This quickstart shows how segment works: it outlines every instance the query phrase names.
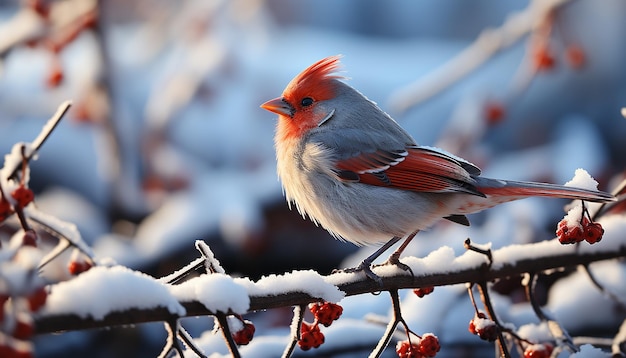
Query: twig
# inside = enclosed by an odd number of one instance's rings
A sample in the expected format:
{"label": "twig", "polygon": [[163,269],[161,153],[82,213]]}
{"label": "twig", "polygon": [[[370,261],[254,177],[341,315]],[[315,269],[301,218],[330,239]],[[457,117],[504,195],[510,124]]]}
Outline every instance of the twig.
{"label": "twig", "polygon": [[[25,152],[25,157],[28,162],[34,157],[41,147],[45,142],[67,112],[71,106],[71,101],[65,101],[59,106],[57,110],[54,114],[47,122],[44,126],[39,134],[31,143],[29,150]],[[10,173],[9,177],[11,178],[16,176],[18,172],[21,168],[16,165],[15,167],[8,171]]]}
{"label": "twig", "polygon": [[621,325],[618,332],[615,336],[611,345],[612,357],[615,358],[622,357],[626,357],[626,354],[624,354],[626,346],[626,319]]}
{"label": "twig", "polygon": [[538,275],[531,271],[529,279],[525,286],[525,290],[528,301],[529,301],[534,312],[541,321],[546,323],[551,333],[558,343],[564,343],[568,348],[574,352],[578,352],[579,350],[574,344],[572,339],[568,333],[560,324],[541,309],[535,298],[534,290],[537,282]]}
{"label": "twig", "polygon": [[178,328],[177,335],[186,345],[189,348],[199,357],[202,358],[206,358],[206,356],[194,343],[192,338],[189,334],[183,327],[179,325]]}
{"label": "twig", "polygon": [[487,257],[489,262],[488,264],[488,268],[490,268],[493,264],[493,257],[491,249],[487,249],[480,247],[475,244],[472,243],[470,238],[467,238],[464,242],[464,248],[470,251],[473,251],[481,254],[486,256]]}
{"label": "twig", "polygon": [[393,93],[390,98],[390,105],[395,111],[403,112],[420,103],[438,94],[462,79],[487,61],[500,51],[511,46],[523,38],[526,34],[530,33],[545,16],[559,6],[566,4],[569,0],[540,0],[530,2],[527,8],[517,13],[511,15],[501,27],[496,29],[485,29],[474,42],[463,50],[459,54],[425,76]]}
{"label": "twig", "polygon": [[184,357],[184,353],[182,347],[180,347],[180,344],[176,337],[176,333],[174,333],[178,331],[178,319],[170,319],[165,322],[165,327],[168,334],[165,345],[163,349],[158,357],[161,358],[167,358],[172,350],[176,351],[180,357]]}
{"label": "twig", "polygon": [[383,336],[379,341],[377,345],[374,349],[369,356],[369,358],[376,358],[380,357],[389,343],[392,338],[396,328],[399,323],[404,321],[401,315],[401,311],[398,290],[393,290],[388,292],[391,296],[393,311],[393,319],[389,323]]}
{"label": "twig", "polygon": [[[502,327],[502,325],[499,321],[491,302],[487,285],[488,284],[484,281],[478,283],[478,287],[481,298],[487,312],[488,316],[491,320],[495,322],[498,327]],[[501,357],[508,358],[512,357],[509,352],[501,329],[497,330],[498,338],[498,345],[500,352]]]}
{"label": "twig", "polygon": [[626,309],[626,304],[621,300],[619,296],[618,296],[608,289],[598,281],[593,273],[590,268],[588,264],[578,266],[583,270],[584,270],[587,275],[595,287],[598,289],[621,307],[622,310]]}
{"label": "twig", "polygon": [[302,324],[304,318],[305,308],[307,306],[302,304],[294,306],[294,310],[292,322],[291,327],[291,341],[285,349],[281,357],[282,358],[289,358],[293,353],[295,349],[296,344],[300,339],[300,328]]}
{"label": "twig", "polygon": [[211,249],[205,242],[201,240],[196,240],[195,245],[196,249],[200,252],[204,259],[207,273],[225,273],[225,271],[218,260],[215,257]]}
{"label": "twig", "polygon": [[242,358],[239,351],[237,345],[234,340],[228,324],[227,315],[222,312],[218,312],[214,314],[216,318],[222,332],[224,339],[226,342],[229,350],[233,358]]}

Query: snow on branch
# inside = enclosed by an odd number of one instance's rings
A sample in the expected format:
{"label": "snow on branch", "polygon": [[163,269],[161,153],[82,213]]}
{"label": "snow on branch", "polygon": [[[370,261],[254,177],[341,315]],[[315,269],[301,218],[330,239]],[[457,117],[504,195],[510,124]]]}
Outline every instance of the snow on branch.
{"label": "snow on branch", "polygon": [[[562,246],[555,240],[523,245],[514,245],[493,251],[493,262],[490,266],[485,256],[470,250],[455,258],[453,250],[448,247],[442,247],[424,258],[405,257],[402,261],[410,266],[415,276],[393,266],[375,267],[374,271],[383,278],[382,286],[357,273],[338,273],[322,276],[312,271],[296,271],[282,275],[273,275],[253,282],[245,278],[232,279],[223,274],[209,275],[205,278],[189,280],[190,284],[170,285],[169,290],[151,296],[149,304],[135,300],[99,300],[98,307],[94,307],[84,297],[70,293],[62,284],[52,285],[48,304],[35,320],[36,329],[39,334],[73,330],[107,327],[169,320],[173,317],[214,315],[219,311],[228,310],[227,314],[238,314],[281,307],[298,306],[322,300],[337,301],[343,297],[381,291],[389,291],[407,288],[450,285],[471,282],[481,282],[562,268],[583,265],[598,261],[626,257],[626,237],[619,234],[626,229],[623,219],[607,217],[604,224],[608,229],[602,245]],[[119,290],[120,283],[108,277],[118,275],[119,268],[86,271],[73,281],[81,280],[81,290],[86,292],[114,290],[123,297],[132,297],[134,291]],[[172,310],[173,304],[172,298],[178,300],[184,309]],[[143,275],[141,280],[150,281],[156,287],[158,280]],[[204,293],[212,291],[214,295],[210,300]],[[232,288],[228,290],[218,290],[220,285]],[[207,291],[205,285],[212,285],[213,289]],[[213,282],[210,276],[215,276],[218,282]],[[53,302],[63,302],[62,307]],[[91,275],[100,275],[95,280]],[[235,296],[226,292],[235,292]]]}

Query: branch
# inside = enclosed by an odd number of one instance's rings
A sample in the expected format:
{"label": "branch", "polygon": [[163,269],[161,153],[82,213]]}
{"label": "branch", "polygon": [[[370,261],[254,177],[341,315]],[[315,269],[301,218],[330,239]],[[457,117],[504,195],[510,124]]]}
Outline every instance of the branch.
{"label": "branch", "polygon": [[554,0],[550,1],[540,0],[530,2],[527,8],[510,16],[500,28],[484,30],[475,41],[456,56],[424,77],[396,91],[390,98],[390,107],[399,112],[403,112],[421,103],[445,90],[459,81],[493,57],[500,51],[511,46],[528,34],[552,11],[566,4],[571,0]]}
{"label": "branch", "polygon": [[[493,251],[494,265],[488,269],[484,269],[486,264],[482,258],[474,261],[475,252],[468,252],[456,258],[447,266],[437,265],[435,270],[426,271],[424,263],[429,259],[440,260],[435,254],[445,251],[445,247],[422,259],[411,257],[402,258],[404,262],[410,264],[416,275],[412,276],[401,270],[393,268],[394,272],[383,272],[390,267],[376,268],[382,279],[382,286],[364,276],[357,274],[336,273],[325,277],[326,281],[335,285],[348,296],[358,295],[366,293],[429,286],[440,286],[476,282],[486,282],[500,278],[520,276],[529,272],[538,272],[566,267],[574,267],[598,261],[626,257],[626,242],[609,251],[602,251],[603,247],[590,247],[588,252],[580,252],[572,247],[563,247],[557,255],[543,247],[551,242],[542,242],[537,244],[517,245],[513,247],[518,254],[519,259],[514,262],[502,262],[498,257],[506,257],[509,247]],[[38,334],[136,324],[148,322],[165,321],[171,318],[171,314],[165,306],[151,308],[130,308],[123,311],[109,312],[102,320],[96,320],[90,317],[80,317],[74,314],[40,314],[35,321],[36,330]],[[277,308],[304,305],[321,299],[294,289],[288,292],[282,292],[259,294],[250,294],[249,312]],[[186,316],[199,316],[214,315],[218,313],[207,309],[202,303],[195,301],[182,301],[182,305],[186,310]],[[303,288],[308,283],[302,282]]]}

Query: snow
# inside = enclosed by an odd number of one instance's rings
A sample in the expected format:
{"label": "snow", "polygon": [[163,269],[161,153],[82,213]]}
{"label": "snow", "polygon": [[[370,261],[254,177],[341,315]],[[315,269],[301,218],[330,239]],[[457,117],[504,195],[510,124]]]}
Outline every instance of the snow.
{"label": "snow", "polygon": [[531,323],[520,326],[517,332],[519,336],[532,342],[537,343],[548,342],[553,340],[553,336],[552,336],[548,327],[547,323],[543,322],[539,324],[535,324]]}
{"label": "snow", "polygon": [[62,282],[52,286],[42,313],[46,315],[74,314],[84,318],[92,318],[96,320],[102,320],[108,313],[134,308],[146,308],[162,307],[167,308],[169,312],[175,315],[185,315],[185,309],[168,290],[166,286],[162,285],[153,278],[143,273],[122,266],[108,267],[94,267],[71,280]]}
{"label": "snow", "polygon": [[[585,344],[580,347],[580,351],[572,354],[568,357],[573,358],[606,358],[611,357],[611,354],[593,346],[590,344]],[[561,354],[557,357],[562,357],[563,355]]]}
{"label": "snow", "polygon": [[214,274],[205,274],[191,279],[177,285],[170,286],[169,290],[173,296],[182,301],[197,301],[203,304],[209,311],[216,312],[227,312],[231,311],[242,315],[248,311],[250,304],[250,299],[246,287],[237,283],[235,279],[225,274],[216,273]]}
{"label": "snow", "polygon": [[576,169],[574,178],[566,183],[565,182],[565,186],[580,188],[597,191],[598,183],[595,179],[591,177],[588,172],[581,168]]}
{"label": "snow", "polygon": [[339,290],[332,282],[331,278],[322,276],[317,272],[313,270],[303,270],[290,272],[280,275],[274,275],[264,276],[255,283],[246,278],[240,278],[234,279],[240,284],[245,285],[250,295],[263,296],[279,295],[284,293],[293,292],[301,292],[328,302],[336,303],[342,300],[345,296],[344,292]]}

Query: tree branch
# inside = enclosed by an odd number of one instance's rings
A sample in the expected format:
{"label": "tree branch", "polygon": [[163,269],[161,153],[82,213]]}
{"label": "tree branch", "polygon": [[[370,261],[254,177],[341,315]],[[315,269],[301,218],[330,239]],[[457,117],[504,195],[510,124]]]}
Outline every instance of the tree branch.
{"label": "tree branch", "polygon": [[[538,272],[565,267],[575,267],[597,261],[626,257],[626,244],[622,244],[619,248],[609,251],[580,252],[564,248],[562,253],[521,259],[510,263],[500,263],[488,269],[479,264],[470,264],[453,272],[443,267],[441,272],[431,272],[419,275],[420,270],[414,270],[417,274],[412,276],[401,270],[393,275],[382,275],[382,286],[366,277],[341,273],[333,274],[326,277],[326,281],[333,282],[347,296],[383,291],[429,286],[440,286],[474,282],[485,282],[500,278],[520,276],[529,272]],[[163,306],[146,309],[131,308],[127,310],[109,313],[101,320],[69,314],[54,315],[50,314],[40,314],[35,321],[36,330],[38,334],[136,324],[148,322],[165,321],[171,318],[171,313]],[[305,293],[292,291],[268,295],[250,295],[250,303],[249,312],[291,306],[305,305],[320,299]],[[217,313],[208,310],[201,302],[180,302],[186,308],[186,316],[197,316],[213,315]],[[540,244],[519,245],[516,249],[521,250],[526,248],[531,252],[538,252],[535,246]],[[405,261],[420,260],[415,258],[404,258]],[[499,250],[495,250],[493,256],[497,259]]]}

